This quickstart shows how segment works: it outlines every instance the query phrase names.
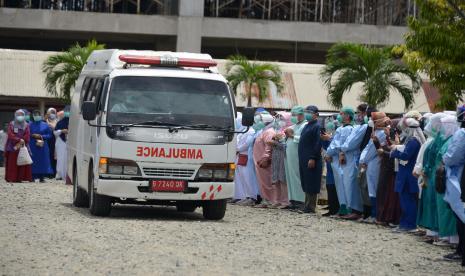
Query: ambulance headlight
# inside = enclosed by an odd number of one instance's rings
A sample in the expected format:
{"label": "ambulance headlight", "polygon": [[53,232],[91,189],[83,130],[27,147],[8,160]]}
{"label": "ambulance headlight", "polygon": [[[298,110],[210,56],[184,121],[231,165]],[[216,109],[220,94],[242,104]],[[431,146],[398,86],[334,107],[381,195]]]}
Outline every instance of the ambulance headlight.
{"label": "ambulance headlight", "polygon": [[199,169],[198,173],[198,177],[201,178],[212,178],[213,176],[213,170],[209,169],[201,169],[203,168]]}
{"label": "ambulance headlight", "polygon": [[99,173],[101,174],[124,175],[141,175],[138,165],[133,161],[129,160],[115,159],[106,158],[102,157],[99,161]]}
{"label": "ambulance headlight", "polygon": [[233,163],[229,164],[230,163],[222,163],[218,164],[204,164],[198,171],[196,179],[200,180],[201,181],[233,181],[234,176],[235,166]]}

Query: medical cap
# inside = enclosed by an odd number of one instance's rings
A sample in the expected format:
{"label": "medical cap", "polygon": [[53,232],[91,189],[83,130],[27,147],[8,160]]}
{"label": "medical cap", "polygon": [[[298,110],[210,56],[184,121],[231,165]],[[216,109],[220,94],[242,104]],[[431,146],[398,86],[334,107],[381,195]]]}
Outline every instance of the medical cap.
{"label": "medical cap", "polygon": [[457,121],[465,121],[465,105],[462,106],[457,109]]}
{"label": "medical cap", "polygon": [[256,109],[257,110],[255,111],[260,113],[266,111],[265,108],[261,107],[259,107]]}
{"label": "medical cap", "polygon": [[295,106],[291,109],[291,113],[294,114],[304,114],[304,108],[301,106]]}
{"label": "medical cap", "polygon": [[353,108],[349,107],[344,107],[340,110],[343,112],[347,114],[353,118],[355,117],[355,112]]}

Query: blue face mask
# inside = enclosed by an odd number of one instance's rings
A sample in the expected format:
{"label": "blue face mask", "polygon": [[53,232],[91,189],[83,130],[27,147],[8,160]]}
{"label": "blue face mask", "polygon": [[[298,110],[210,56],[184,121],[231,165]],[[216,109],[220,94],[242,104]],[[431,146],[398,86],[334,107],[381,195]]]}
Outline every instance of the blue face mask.
{"label": "blue face mask", "polygon": [[64,117],[68,118],[70,116],[70,112],[64,112]]}

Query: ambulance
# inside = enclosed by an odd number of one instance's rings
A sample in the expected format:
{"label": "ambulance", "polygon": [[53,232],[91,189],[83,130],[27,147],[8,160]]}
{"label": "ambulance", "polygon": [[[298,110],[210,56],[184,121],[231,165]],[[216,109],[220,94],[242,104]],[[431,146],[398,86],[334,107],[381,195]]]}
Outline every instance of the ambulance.
{"label": "ambulance", "polygon": [[[214,60],[208,54],[123,50],[95,50],[88,59],[76,83],[72,98],[68,142],[68,172],[73,184],[73,204],[78,207],[88,207],[93,216],[109,216],[113,204],[138,204],[175,206],[179,212],[193,212],[200,206],[205,219],[219,220],[224,217],[228,198],[232,198],[234,189],[233,179],[235,168],[234,161],[236,156],[235,133],[235,122],[236,114],[234,97],[224,77],[219,74]],[[244,109],[242,123],[247,128],[253,124],[253,109]]]}

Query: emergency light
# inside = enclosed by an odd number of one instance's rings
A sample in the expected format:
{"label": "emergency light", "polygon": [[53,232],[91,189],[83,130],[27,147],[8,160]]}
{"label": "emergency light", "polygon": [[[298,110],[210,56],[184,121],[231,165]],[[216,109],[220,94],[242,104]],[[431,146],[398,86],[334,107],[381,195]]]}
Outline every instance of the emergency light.
{"label": "emergency light", "polygon": [[186,67],[201,68],[208,68],[212,67],[217,66],[217,62],[213,60],[205,59],[181,58],[174,57],[169,55],[161,56],[149,56],[127,55],[120,55],[119,58],[120,60],[129,64],[153,65],[168,66]]}

